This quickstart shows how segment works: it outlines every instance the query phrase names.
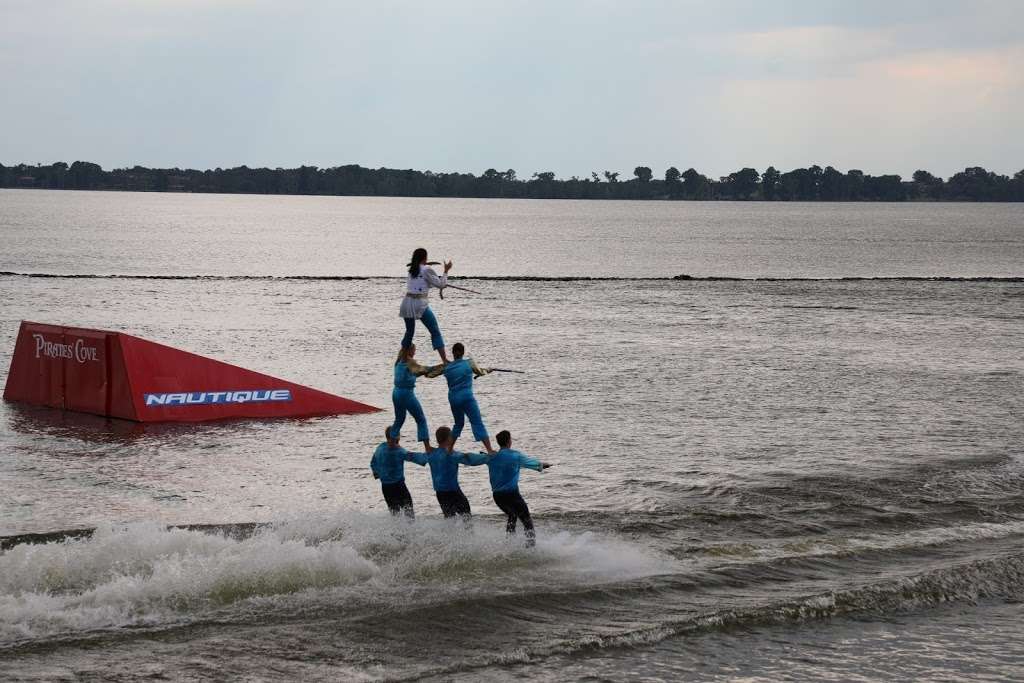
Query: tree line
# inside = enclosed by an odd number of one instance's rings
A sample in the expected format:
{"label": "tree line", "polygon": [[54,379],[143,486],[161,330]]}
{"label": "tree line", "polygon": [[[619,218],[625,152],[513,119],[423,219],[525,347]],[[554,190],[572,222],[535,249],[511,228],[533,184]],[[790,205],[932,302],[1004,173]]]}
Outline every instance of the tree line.
{"label": "tree line", "polygon": [[61,161],[50,165],[0,165],[0,187],[132,191],[373,196],[590,199],[738,200],[793,201],[1024,201],[1024,169],[1011,177],[972,166],[946,179],[918,169],[908,181],[894,174],[874,176],[855,169],[844,173],[832,167],[813,166],[782,172],[770,166],[762,173],[749,167],[716,179],[708,177],[691,168],[681,172],[672,166],[658,179],[649,167],[637,165],[631,178],[612,171],[593,172],[587,177],[556,178],[555,172],[541,171],[520,179],[514,170],[487,169],[480,175],[380,168],[374,169],[353,165],[320,168],[313,166],[285,169],[239,167],[208,170],[134,167],[106,170],[91,162],[76,161],[69,165]]}

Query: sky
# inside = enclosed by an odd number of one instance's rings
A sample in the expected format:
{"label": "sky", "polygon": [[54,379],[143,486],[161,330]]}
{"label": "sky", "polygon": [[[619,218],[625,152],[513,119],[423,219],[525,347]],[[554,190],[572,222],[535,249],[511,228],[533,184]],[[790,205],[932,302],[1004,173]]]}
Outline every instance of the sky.
{"label": "sky", "polygon": [[279,0],[0,0],[0,164],[92,160],[105,168],[133,166],[196,168],[360,164],[365,166],[480,173],[488,168],[515,169],[520,177],[551,170],[561,177],[650,166],[659,177],[668,166],[692,167],[714,178],[744,167],[790,169],[813,164],[908,176],[919,167],[944,177],[972,165],[1011,175],[1024,167],[1024,0],[657,1],[613,2],[601,0],[374,2]]}

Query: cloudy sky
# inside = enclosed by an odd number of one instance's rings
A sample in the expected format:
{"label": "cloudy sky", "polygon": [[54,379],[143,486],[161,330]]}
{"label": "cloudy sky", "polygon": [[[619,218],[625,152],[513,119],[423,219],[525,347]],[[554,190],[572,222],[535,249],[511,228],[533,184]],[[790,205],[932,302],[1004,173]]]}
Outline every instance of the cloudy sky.
{"label": "cloudy sky", "polygon": [[0,163],[93,160],[107,168],[128,165],[193,167],[335,165],[348,163],[441,171],[515,168],[521,177],[547,169],[565,177],[649,165],[660,175],[669,164],[720,176],[743,166],[790,168],[815,164],[907,175],[922,167],[944,177],[971,164],[1010,174],[1024,166],[1024,2],[976,0],[642,1],[525,1],[341,2],[290,0],[0,0]]}

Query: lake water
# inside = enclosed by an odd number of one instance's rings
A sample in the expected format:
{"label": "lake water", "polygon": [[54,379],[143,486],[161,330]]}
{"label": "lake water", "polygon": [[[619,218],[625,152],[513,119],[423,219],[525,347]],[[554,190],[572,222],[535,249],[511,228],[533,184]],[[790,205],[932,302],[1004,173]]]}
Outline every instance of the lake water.
{"label": "lake water", "polygon": [[[511,429],[521,450],[558,464],[546,473],[525,472],[520,486],[539,526],[536,550],[506,539],[483,471],[464,467],[460,479],[477,517],[471,530],[441,520],[426,472],[411,464],[406,475],[419,514],[414,525],[390,518],[367,465],[389,413],[301,420],[154,427],[0,403],[0,629],[0,678],[51,680],[80,678],[542,680],[883,680],[897,677],[1020,680],[1024,673],[1024,280],[1024,207],[1014,205],[657,203],[218,196],[0,190],[0,375],[4,380],[20,319],[122,330],[380,406],[389,404],[403,266],[415,245],[454,259],[460,284],[482,292],[431,300],[449,342],[463,341],[477,362],[527,371],[479,379],[476,391],[490,430]],[[433,427],[450,421],[443,383],[422,379],[418,391]],[[96,527],[94,535],[27,545],[9,537]],[[676,274],[739,279],[672,280]]]}

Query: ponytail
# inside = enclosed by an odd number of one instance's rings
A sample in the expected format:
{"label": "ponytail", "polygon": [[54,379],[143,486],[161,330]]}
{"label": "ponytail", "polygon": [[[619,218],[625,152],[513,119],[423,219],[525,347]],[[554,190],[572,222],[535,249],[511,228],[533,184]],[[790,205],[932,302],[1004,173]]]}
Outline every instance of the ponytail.
{"label": "ponytail", "polygon": [[408,264],[409,268],[408,273],[413,277],[417,277],[420,275],[421,263],[427,259],[427,250],[424,248],[418,248],[414,250],[410,263]]}

